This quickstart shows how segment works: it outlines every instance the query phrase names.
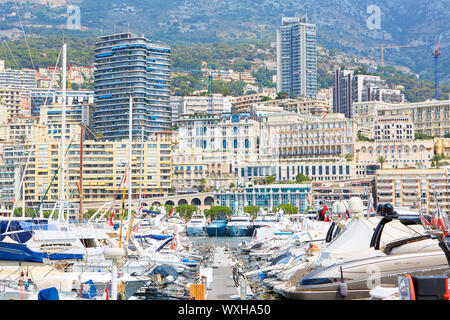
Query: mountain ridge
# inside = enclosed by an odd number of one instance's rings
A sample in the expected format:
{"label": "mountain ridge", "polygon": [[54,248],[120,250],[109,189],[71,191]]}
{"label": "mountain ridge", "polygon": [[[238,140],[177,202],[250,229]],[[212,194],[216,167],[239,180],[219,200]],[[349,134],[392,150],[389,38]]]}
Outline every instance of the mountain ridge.
{"label": "mountain ridge", "polygon": [[[275,31],[280,27],[282,16],[305,16],[318,27],[318,44],[331,49],[335,48],[347,53],[356,54],[380,61],[381,50],[377,47],[381,45],[416,45],[397,49],[384,49],[384,59],[386,64],[395,64],[408,67],[422,78],[432,80],[434,72],[432,52],[440,39],[440,81],[450,83],[450,33],[448,26],[450,19],[450,0],[433,0],[429,1],[409,0],[394,2],[387,0],[311,0],[307,2],[301,2],[294,0],[159,0],[76,0],[23,0],[17,9],[11,0],[0,0],[0,30],[9,26],[21,29],[18,23],[18,16],[7,16],[18,11],[23,18],[23,24],[31,26],[46,23],[50,26],[62,27],[70,16],[65,6],[74,4],[80,8],[82,28],[92,33],[102,34],[127,31],[145,35],[158,42],[181,42],[245,41],[247,39],[259,39],[270,43],[275,41]],[[41,2],[49,2],[52,6],[45,6]],[[27,11],[31,17],[25,18]]]}

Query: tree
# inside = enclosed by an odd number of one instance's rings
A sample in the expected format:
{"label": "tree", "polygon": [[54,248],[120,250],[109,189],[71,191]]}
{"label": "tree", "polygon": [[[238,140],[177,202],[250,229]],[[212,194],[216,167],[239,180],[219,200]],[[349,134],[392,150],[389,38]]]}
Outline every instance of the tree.
{"label": "tree", "polygon": [[266,184],[271,184],[275,182],[275,177],[273,176],[268,176],[264,179],[266,180]]}
{"label": "tree", "polygon": [[203,179],[200,179],[200,183],[199,188],[198,187],[199,192],[203,192],[207,191],[207,185],[206,187],[207,182],[205,178],[201,178]]}
{"label": "tree", "polygon": [[175,212],[179,213],[181,217],[184,217],[188,219],[191,217],[194,212],[199,210],[200,209],[196,206],[191,205],[187,204],[185,204],[175,207]]}
{"label": "tree", "polygon": [[232,189],[230,188],[235,188],[236,185],[234,183],[230,183],[229,188]]}
{"label": "tree", "polygon": [[311,178],[310,178],[302,173],[298,173],[296,177],[296,182],[299,183],[307,181],[311,181]]}
{"label": "tree", "polygon": [[259,211],[260,211],[260,207],[259,206],[255,206],[253,205],[251,206],[247,206],[243,208],[243,211],[246,213],[250,214],[252,216],[256,216]]}
{"label": "tree", "polygon": [[385,162],[385,158],[382,156],[380,156],[377,160],[378,164],[379,162],[381,166],[381,169],[383,169],[383,163]]}
{"label": "tree", "polygon": [[288,98],[289,94],[286,92],[282,91],[278,93],[277,94],[277,99],[284,99]]}
{"label": "tree", "polygon": [[432,159],[432,165],[433,163],[435,167],[436,165],[436,168],[439,168],[439,161],[442,159],[440,155],[434,155]]}
{"label": "tree", "polygon": [[230,216],[232,214],[232,210],[230,208],[223,206],[213,206],[209,209],[205,210],[205,216],[209,217],[212,219],[214,219],[222,215]]}
{"label": "tree", "polygon": [[349,153],[345,155],[345,159],[348,161],[352,161],[353,159],[353,154]]}
{"label": "tree", "polygon": [[291,204],[281,204],[277,207],[273,209],[275,210],[279,210],[282,209],[285,214],[289,214],[289,215],[293,214],[297,214],[298,212],[298,208],[295,206]]}
{"label": "tree", "polygon": [[[22,216],[22,207],[18,207],[17,209],[16,207],[13,213],[13,216],[20,217]],[[25,216],[32,216],[35,212],[36,211],[29,207],[25,207]]]}
{"label": "tree", "polygon": [[358,131],[357,136],[357,141],[366,141],[373,142],[374,140],[375,139],[371,139],[362,134],[361,131]]}

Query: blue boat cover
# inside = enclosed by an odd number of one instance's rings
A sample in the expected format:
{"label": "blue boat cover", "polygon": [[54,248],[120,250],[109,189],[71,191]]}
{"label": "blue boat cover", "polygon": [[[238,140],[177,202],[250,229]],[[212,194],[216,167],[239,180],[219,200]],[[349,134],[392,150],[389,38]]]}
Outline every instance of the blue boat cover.
{"label": "blue boat cover", "polygon": [[[31,219],[27,220],[22,220],[0,221],[0,241],[2,241],[7,235],[13,240],[20,243],[26,243],[32,236],[32,230],[57,230],[56,226],[52,225],[53,229],[48,229],[48,220]],[[17,232],[12,234],[4,235],[5,232]]]}
{"label": "blue boat cover", "polygon": [[158,252],[167,244],[174,239],[171,237],[169,238],[162,243],[155,251]]}
{"label": "blue boat cover", "polygon": [[266,278],[267,278],[267,273],[265,272],[259,272],[257,275],[260,280],[262,280]]}
{"label": "blue boat cover", "polygon": [[84,284],[89,285],[89,292],[85,293],[83,291],[83,298],[90,299],[91,299],[97,296],[97,292],[96,287],[93,282],[92,280],[89,280],[83,283]]}
{"label": "blue boat cover", "polygon": [[172,275],[175,280],[178,276],[178,273],[174,267],[167,265],[161,265],[156,267],[155,267],[150,274],[152,275],[157,274],[161,274],[161,276],[165,277],[169,275]]}
{"label": "blue boat cover", "polygon": [[141,211],[145,213],[159,214],[161,213],[156,211],[144,209]]}
{"label": "blue boat cover", "polygon": [[59,296],[58,291],[56,287],[49,287],[51,288],[44,289],[39,291],[38,296],[38,300],[59,300]]}
{"label": "blue boat cover", "polygon": [[37,252],[30,249],[25,245],[12,243],[0,242],[0,260],[13,261],[29,262],[33,262],[42,263],[44,259],[57,260],[80,259],[84,258],[82,254],[70,254],[52,253],[52,254]]}
{"label": "blue boat cover", "polygon": [[192,264],[198,264],[198,263],[197,261],[185,258],[183,259],[182,260],[183,263]]}
{"label": "blue boat cover", "polygon": [[137,239],[142,238],[149,238],[157,240],[165,240],[172,237],[173,236],[167,235],[150,234],[146,235],[141,235],[135,236]]}

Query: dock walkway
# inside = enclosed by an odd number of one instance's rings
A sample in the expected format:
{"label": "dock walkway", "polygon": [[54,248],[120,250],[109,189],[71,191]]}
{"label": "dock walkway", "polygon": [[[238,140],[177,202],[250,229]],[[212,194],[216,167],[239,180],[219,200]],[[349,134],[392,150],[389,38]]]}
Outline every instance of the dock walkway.
{"label": "dock walkway", "polygon": [[231,260],[228,255],[225,251],[225,247],[221,246],[222,247],[217,247],[214,255],[213,272],[213,279],[210,290],[207,290],[206,300],[233,300],[232,296],[235,296],[239,294],[239,288],[235,287],[235,285],[232,276],[232,268],[230,265]]}

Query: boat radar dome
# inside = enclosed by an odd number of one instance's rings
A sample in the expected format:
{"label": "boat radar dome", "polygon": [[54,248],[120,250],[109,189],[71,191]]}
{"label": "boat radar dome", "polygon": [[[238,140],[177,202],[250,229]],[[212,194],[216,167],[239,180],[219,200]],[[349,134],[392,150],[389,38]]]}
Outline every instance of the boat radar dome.
{"label": "boat radar dome", "polygon": [[346,206],[344,202],[345,201],[340,200],[333,203],[332,208],[332,213],[336,215],[341,214],[339,215],[344,216],[346,212]]}
{"label": "boat radar dome", "polygon": [[363,201],[358,197],[353,197],[348,200],[349,207],[349,212],[352,218],[358,218],[363,216]]}

